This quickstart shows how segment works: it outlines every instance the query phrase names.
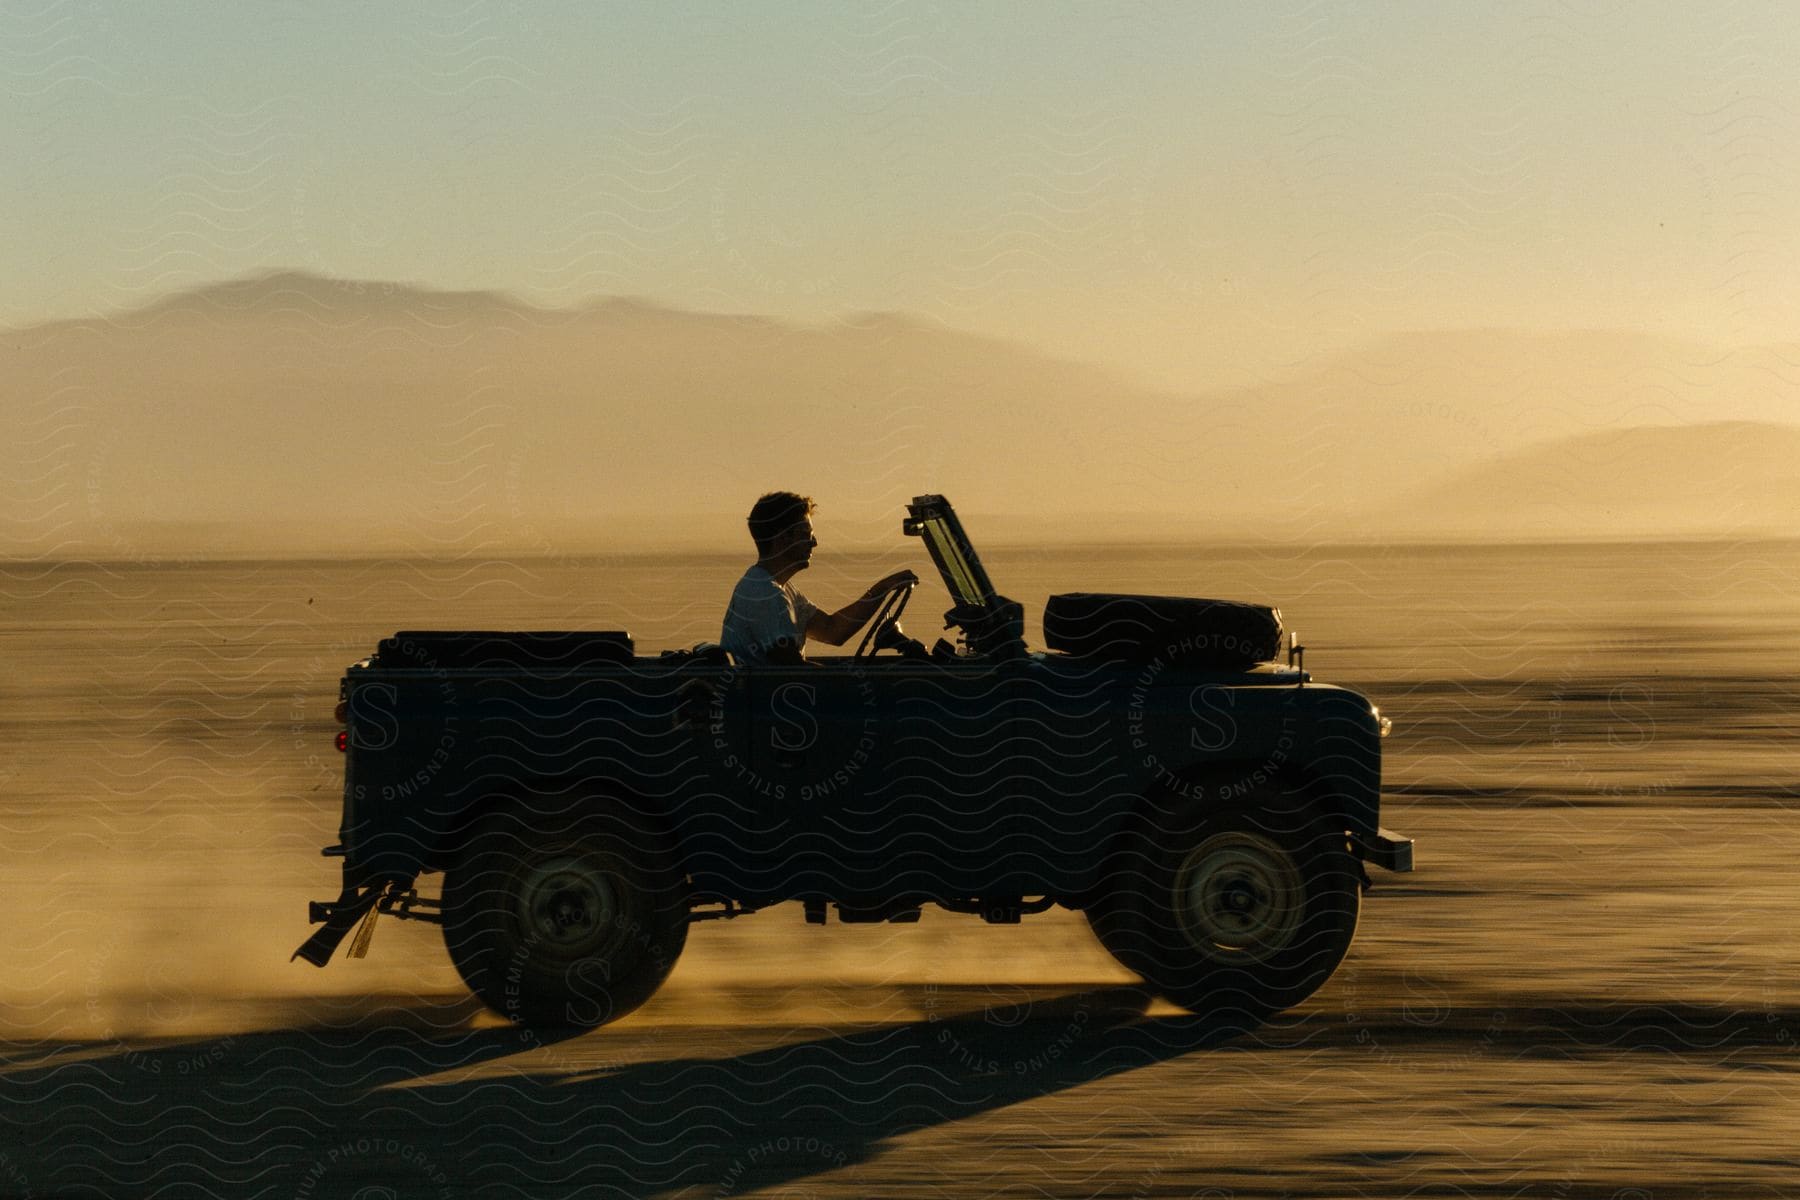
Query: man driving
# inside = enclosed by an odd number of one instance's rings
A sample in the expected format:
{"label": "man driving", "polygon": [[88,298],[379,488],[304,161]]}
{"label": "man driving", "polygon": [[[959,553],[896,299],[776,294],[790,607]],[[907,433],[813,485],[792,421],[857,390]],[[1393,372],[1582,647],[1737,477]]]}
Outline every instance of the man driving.
{"label": "man driving", "polygon": [[885,594],[918,580],[909,568],[892,573],[872,585],[862,597],[829,614],[818,608],[789,583],[793,576],[807,567],[817,543],[809,515],[816,509],[812,499],[792,492],[771,492],[758,499],[749,513],[748,526],[760,557],[736,584],[725,616],[720,642],[740,664],[792,663],[804,660],[804,642],[809,639],[841,647],[876,613]]}

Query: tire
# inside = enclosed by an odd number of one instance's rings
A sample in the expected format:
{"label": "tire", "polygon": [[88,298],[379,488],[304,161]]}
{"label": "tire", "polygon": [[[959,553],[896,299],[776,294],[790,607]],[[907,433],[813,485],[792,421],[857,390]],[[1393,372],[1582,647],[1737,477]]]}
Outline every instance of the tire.
{"label": "tire", "polygon": [[509,809],[491,814],[472,827],[463,855],[448,870],[444,888],[444,936],[452,962],[471,991],[495,1012],[523,1026],[547,1029],[590,1029],[619,1019],[646,1001],[665,981],[686,942],[688,919],[686,888],[666,837],[633,815],[617,812],[544,815]]}
{"label": "tire", "polygon": [[1279,656],[1283,623],[1278,609],[1248,603],[1180,597],[1095,593],[1068,593],[1049,596],[1044,612],[1043,631],[1046,647],[1074,655],[1132,663],[1164,662],[1172,666],[1237,670]]}
{"label": "tire", "polygon": [[1137,852],[1116,859],[1109,893],[1090,918],[1103,945],[1165,998],[1229,1032],[1241,1032],[1308,998],[1331,977],[1353,943],[1360,909],[1360,876],[1343,832],[1307,809],[1281,804],[1278,796],[1251,802],[1209,809],[1196,804],[1164,813],[1151,834],[1137,842]]}
{"label": "tire", "polygon": [[1143,979],[1155,966],[1149,958],[1137,952],[1140,939],[1134,938],[1129,924],[1130,916],[1110,893],[1096,902],[1084,912],[1090,928],[1104,949],[1125,968]]}

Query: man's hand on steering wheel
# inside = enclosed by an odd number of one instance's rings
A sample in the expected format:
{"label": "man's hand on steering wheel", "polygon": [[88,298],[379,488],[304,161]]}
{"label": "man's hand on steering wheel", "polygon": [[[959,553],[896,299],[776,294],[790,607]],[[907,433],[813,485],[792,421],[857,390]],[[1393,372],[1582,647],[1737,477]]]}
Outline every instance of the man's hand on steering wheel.
{"label": "man's hand on steering wheel", "polygon": [[867,601],[882,597],[881,604],[855,652],[855,657],[870,657],[882,647],[885,631],[897,628],[901,616],[918,581],[917,575],[910,569],[903,569],[885,577],[870,588],[863,598]]}
{"label": "man's hand on steering wheel", "polygon": [[901,587],[918,583],[918,576],[910,569],[903,569],[892,573],[875,583],[867,590],[862,598],[866,600],[874,600],[896,590]]}

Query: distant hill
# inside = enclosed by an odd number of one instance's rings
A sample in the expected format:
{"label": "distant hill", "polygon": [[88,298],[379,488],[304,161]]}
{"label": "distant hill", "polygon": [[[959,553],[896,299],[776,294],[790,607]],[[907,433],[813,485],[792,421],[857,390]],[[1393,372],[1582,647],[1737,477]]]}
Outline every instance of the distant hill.
{"label": "distant hill", "polygon": [[[738,547],[747,503],[772,486],[811,491],[838,541],[889,543],[905,498],[941,490],[1001,536],[1384,537],[1393,495],[1535,443],[1596,429],[1706,419],[1741,368],[1710,347],[1635,334],[1527,334],[1487,331],[1396,336],[1254,387],[1183,396],[1143,387],[1101,368],[891,313],[803,327],[752,315],[682,312],[627,298],[550,311],[504,296],[277,272],[185,291],[103,320],[57,322],[0,333],[0,398],[8,415],[0,554],[35,557],[234,553],[560,553],[621,544]],[[1477,515],[1485,536],[1506,536],[1525,519],[1504,506]]]}
{"label": "distant hill", "polygon": [[1437,536],[1486,535],[1502,512],[1509,528],[1529,537],[1656,536],[1800,534],[1800,426],[1750,422],[1722,422],[1696,426],[1627,428],[1565,438],[1513,452],[1416,491],[1384,513],[1384,523],[1392,530]]}

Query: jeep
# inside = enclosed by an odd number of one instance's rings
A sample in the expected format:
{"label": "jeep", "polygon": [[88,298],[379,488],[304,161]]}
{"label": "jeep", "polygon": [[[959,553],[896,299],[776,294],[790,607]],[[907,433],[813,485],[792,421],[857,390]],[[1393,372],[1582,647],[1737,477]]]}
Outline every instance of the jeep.
{"label": "jeep", "polygon": [[[855,653],[746,667],[714,644],[641,657],[627,632],[399,632],[345,672],[336,713],[346,770],[340,838],[323,853],[342,860],[341,894],[310,906],[316,930],[294,955],[322,968],[348,936],[351,956],[365,953],[378,915],[438,923],[459,976],[491,1009],[524,1026],[594,1028],[634,1010],[667,979],[696,920],[733,919],[796,900],[807,922],[915,922],[926,904],[1006,925],[1057,906],[1082,912],[1102,946],[1164,998],[1227,1029],[1245,1029],[1307,998],[1329,978],[1352,944],[1370,865],[1410,871],[1413,843],[1380,827],[1381,740],[1391,725],[1361,694],[1313,681],[1276,608],[1233,602],[1107,593],[1054,594],[1043,611],[1044,650],[1026,645],[1021,606],[997,592],[948,499],[928,494],[910,502],[902,533],[921,539],[952,600],[942,637],[929,650],[900,626],[914,585],[888,592]],[[420,895],[420,878],[442,872],[439,896]]]}

